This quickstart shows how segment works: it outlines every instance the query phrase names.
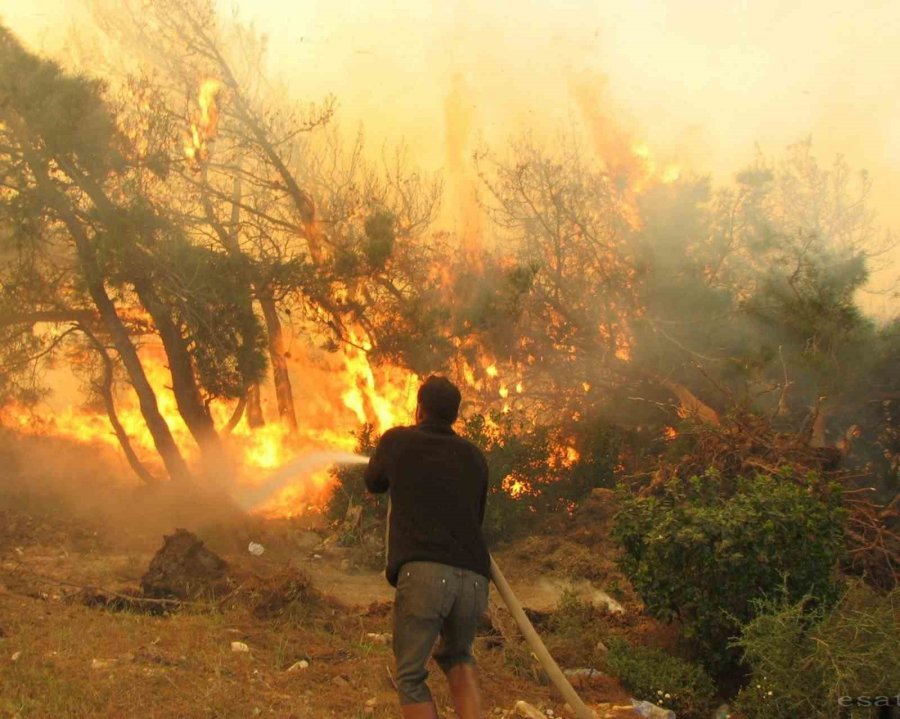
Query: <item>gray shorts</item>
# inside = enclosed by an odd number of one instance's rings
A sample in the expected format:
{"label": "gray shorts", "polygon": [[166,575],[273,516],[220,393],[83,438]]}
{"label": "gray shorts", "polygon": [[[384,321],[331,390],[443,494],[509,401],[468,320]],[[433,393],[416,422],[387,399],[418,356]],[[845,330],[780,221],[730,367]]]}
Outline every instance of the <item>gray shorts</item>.
{"label": "gray shorts", "polygon": [[488,605],[489,580],[478,573],[438,563],[417,561],[404,564],[399,573],[393,612],[393,648],[397,666],[397,684],[401,704],[411,704],[431,701],[431,694],[425,682],[428,676],[426,664],[439,636],[440,643],[433,656],[444,672],[461,663],[474,663],[472,648],[478,623]]}

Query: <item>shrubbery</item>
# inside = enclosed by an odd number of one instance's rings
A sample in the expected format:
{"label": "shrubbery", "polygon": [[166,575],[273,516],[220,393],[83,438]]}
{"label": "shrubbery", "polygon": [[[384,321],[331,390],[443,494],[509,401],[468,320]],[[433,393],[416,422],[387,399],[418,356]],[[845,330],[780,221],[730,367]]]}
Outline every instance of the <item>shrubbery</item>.
{"label": "shrubbery", "polygon": [[[460,431],[485,451],[489,467],[489,494],[484,530],[489,542],[499,538],[509,539],[527,532],[541,518],[556,512],[569,511],[595,487],[614,487],[619,469],[620,457],[629,445],[630,438],[625,430],[596,419],[573,422],[567,425],[542,425],[520,419],[513,413],[493,413],[487,416],[477,415],[467,420]],[[574,454],[567,456],[566,450],[574,450]]]}
{"label": "shrubbery", "polygon": [[[597,420],[572,423],[568,426],[537,425],[520,419],[513,413],[493,413],[489,415],[476,415],[456,426],[457,431],[471,440],[485,452],[489,468],[489,493],[483,530],[488,540],[509,539],[527,532],[539,519],[552,513],[569,510],[594,488],[614,486],[621,454],[630,439],[625,431]],[[362,480],[364,467],[348,466],[335,469],[336,485],[327,506],[327,516],[336,523],[343,522],[350,507],[361,507],[361,527],[370,527],[383,522],[386,514],[386,497],[369,495]],[[378,439],[371,426],[366,425],[359,432],[356,452],[371,456]],[[515,482],[524,490],[515,496],[511,492]],[[571,459],[566,454],[567,447],[577,452]]]}
{"label": "shrubbery", "polygon": [[[386,496],[369,494],[363,480],[365,465],[346,465],[338,467],[332,472],[336,482],[326,507],[326,514],[334,522],[343,522],[350,507],[361,507],[361,524],[383,521],[386,515]],[[367,424],[362,426],[357,435],[357,445],[355,451],[359,454],[371,456],[378,439],[372,426]]]}
{"label": "shrubbery", "polygon": [[778,600],[766,600],[755,604],[756,617],[745,625],[737,642],[751,671],[750,681],[737,697],[735,707],[745,719],[792,719],[803,716],[812,719],[829,719],[836,716],[840,697],[895,697],[900,687],[900,631],[900,588],[888,594],[880,594],[861,584],[854,584],[846,591],[837,605],[829,610],[805,598],[795,601],[784,596]]}
{"label": "shrubbery", "polygon": [[834,568],[843,551],[843,513],[839,488],[824,485],[814,474],[805,478],[758,476],[724,482],[714,472],[704,476],[670,480],[659,497],[639,498],[623,492],[614,532],[624,551],[619,563],[652,616],[665,621],[681,621],[684,635],[696,650],[698,659],[715,675],[724,675],[736,667],[737,653],[728,643],[756,613],[756,600],[783,589],[791,602],[811,594],[826,603],[835,598]]}
{"label": "shrubbery", "polygon": [[[385,564],[385,550],[384,541],[388,499],[386,494],[375,495],[368,492],[363,477],[365,466],[347,465],[334,469],[335,486],[326,506],[326,513],[337,533],[339,544],[355,548],[349,559],[353,564],[369,569],[383,568]],[[357,436],[356,453],[372,456],[377,439],[372,427],[364,424]]]}
{"label": "shrubbery", "polygon": [[609,649],[605,662],[606,667],[637,699],[644,699],[664,708],[673,710],[679,719],[707,719],[715,706],[715,689],[712,679],[700,666],[658,650],[642,647],[633,647],[620,637],[608,641]]}
{"label": "shrubbery", "polygon": [[596,608],[588,601],[583,600],[573,591],[564,591],[560,598],[556,609],[541,626],[541,631],[545,637],[547,646],[556,660],[566,666],[572,668],[597,666],[602,653],[598,648],[606,633],[606,629],[602,621],[602,610]]}

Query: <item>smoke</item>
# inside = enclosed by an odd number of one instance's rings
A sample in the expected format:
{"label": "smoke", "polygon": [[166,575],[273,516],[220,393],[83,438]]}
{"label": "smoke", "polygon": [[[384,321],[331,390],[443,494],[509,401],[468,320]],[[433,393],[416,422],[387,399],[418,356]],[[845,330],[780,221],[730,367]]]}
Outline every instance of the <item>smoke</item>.
{"label": "smoke", "polygon": [[[405,144],[412,160],[427,170],[442,169],[448,174],[457,216],[451,219],[469,242],[477,242],[480,226],[472,207],[468,157],[478,140],[495,147],[528,129],[547,137],[572,123],[582,123],[595,147],[622,146],[614,158],[627,160],[632,139],[647,143],[655,155],[723,182],[753,159],[758,144],[767,156],[777,156],[785,147],[810,135],[821,159],[843,152],[852,167],[867,168],[873,181],[873,202],[883,224],[900,226],[900,207],[892,195],[900,180],[900,93],[896,92],[896,32],[900,18],[897,3],[875,2],[858,7],[835,0],[786,6],[776,0],[720,4],[642,0],[609,8],[584,0],[561,3],[427,3],[380,0],[350,6],[319,0],[301,3],[261,0],[234,3],[240,20],[252,23],[268,40],[269,75],[301,102],[336,96],[343,126],[353,133],[361,123],[376,154],[387,144]],[[77,23],[77,36],[88,35],[90,16],[79,3],[45,0],[28,3],[0,0],[0,17],[32,46],[56,54],[73,45],[70,28]],[[873,286],[882,288],[894,279],[900,248],[895,249]],[[226,19],[232,7],[221,4],[221,16]]]}
{"label": "smoke", "polygon": [[251,519],[221,490],[200,486],[185,486],[170,482],[138,485],[119,453],[110,447],[58,437],[23,435],[0,427],[0,462],[5,469],[0,474],[0,506],[21,517],[18,523],[0,527],[0,541],[34,541],[49,546],[71,540],[85,552],[101,546],[148,552],[157,546],[160,536],[179,526],[197,532],[213,527],[230,527],[231,534]]}
{"label": "smoke", "polygon": [[[582,135],[610,174],[636,177],[656,164],[686,164],[688,175],[711,172],[721,182],[752,159],[756,141],[768,156],[777,156],[785,145],[813,132],[817,155],[826,161],[837,151],[845,150],[850,167],[868,167],[876,188],[876,207],[888,223],[900,219],[889,190],[900,180],[900,135],[894,123],[899,94],[882,91],[893,78],[892,13],[887,5],[841,15],[838,1],[785,13],[771,0],[728,11],[681,1],[672,3],[638,2],[605,14],[585,0],[562,4],[423,4],[374,2],[351,9],[319,0],[301,4],[262,0],[238,3],[240,21],[252,21],[269,43],[267,78],[297,100],[316,101],[332,93],[338,100],[342,127],[354,133],[358,122],[365,129],[369,151],[380,155],[386,146],[404,143],[411,161],[425,170],[442,170],[447,186],[444,221],[473,256],[490,241],[491,224],[484,219],[475,192],[482,186],[471,154],[483,146],[500,152],[510,138],[533,134],[536,146],[547,147],[562,132]],[[41,0],[29,5],[0,0],[0,17],[33,47],[58,56],[71,36],[90,42],[90,15],[76,4]],[[365,457],[335,451],[312,451],[289,462],[252,489],[232,489],[241,507],[255,507],[334,463],[365,463]],[[324,404],[322,426],[336,427],[333,391],[304,401],[307,419],[318,413],[315,400]],[[379,414],[364,394],[350,402],[363,421]],[[305,360],[302,365],[310,395],[319,389]],[[658,216],[676,227],[680,219],[665,207]],[[676,256],[683,244],[680,234],[667,254]],[[317,444],[341,445],[331,437],[315,437]],[[246,452],[264,456],[270,446],[253,447]],[[85,72],[102,74],[83,57]]]}
{"label": "smoke", "polygon": [[300,455],[274,472],[261,484],[251,488],[241,488],[234,491],[234,498],[241,507],[248,510],[260,506],[299,479],[308,478],[314,473],[335,465],[360,465],[369,463],[369,457],[342,451],[323,450],[310,452]]}

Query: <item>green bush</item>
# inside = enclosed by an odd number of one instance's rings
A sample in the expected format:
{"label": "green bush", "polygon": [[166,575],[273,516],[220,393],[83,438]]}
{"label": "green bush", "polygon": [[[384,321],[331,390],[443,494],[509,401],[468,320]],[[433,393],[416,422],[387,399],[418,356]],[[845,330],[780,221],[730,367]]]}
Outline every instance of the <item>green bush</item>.
{"label": "green bush", "polygon": [[605,666],[636,699],[649,701],[659,706],[674,711],[678,719],[707,719],[715,706],[715,688],[712,680],[701,666],[655,649],[631,646],[621,638],[609,639]]}
{"label": "green bush", "polygon": [[486,539],[490,544],[500,538],[508,538],[517,533],[525,533],[534,523],[537,513],[537,497],[529,495],[513,497],[508,490],[508,481],[518,481],[528,486],[535,486],[546,474],[550,440],[546,428],[538,427],[529,428],[519,424],[513,416],[494,413],[490,416],[478,415],[466,420],[461,432],[485,452],[489,470],[488,498],[483,528]]}
{"label": "green bush", "polygon": [[[348,558],[352,566],[372,570],[383,569],[385,565],[385,549],[384,542],[388,500],[386,494],[375,495],[368,492],[363,477],[365,466],[355,465],[344,465],[334,469],[335,486],[326,506],[326,512],[336,533],[339,545],[352,548]],[[371,456],[378,439],[371,425],[364,425],[357,434],[357,453]]]}
{"label": "green bush", "polygon": [[557,661],[570,668],[596,667],[602,655],[598,650],[598,645],[604,638],[606,631],[602,621],[603,611],[596,608],[588,601],[582,600],[575,591],[567,590],[561,595],[556,609],[541,626],[541,631],[545,638],[548,649]]}
{"label": "green bush", "polygon": [[[613,487],[616,480],[620,453],[631,439],[625,431],[597,419],[589,419],[557,425],[536,424],[530,419],[516,414],[495,412],[488,415],[477,415],[468,419],[459,431],[484,450],[489,466],[489,494],[484,525],[485,534],[489,541],[525,534],[543,517],[553,513],[569,511],[595,487]],[[564,446],[576,449],[577,457],[569,460],[560,451]],[[525,490],[514,497],[510,491],[512,483],[518,483]]]}
{"label": "green bush", "polygon": [[900,620],[900,588],[888,594],[879,594],[862,584],[850,585],[835,607],[827,609],[806,597],[796,602],[786,598],[757,602],[757,616],[744,626],[736,644],[743,652],[745,662],[751,669],[750,680],[737,697],[734,708],[747,719],[790,719],[801,716],[813,719],[829,719],[836,716],[840,697],[862,697],[895,696],[900,686],[900,652],[898,648]]}
{"label": "green bush", "polygon": [[681,621],[685,638],[693,645],[698,657],[715,676],[723,676],[736,668],[738,653],[728,642],[755,613],[755,600],[775,593],[783,586],[792,602],[810,594],[827,603],[836,596],[833,570],[842,553],[844,516],[839,488],[825,485],[814,475],[800,480],[788,476],[739,478],[725,483],[714,472],[701,477],[671,480],[660,497],[636,498],[623,491],[613,533],[624,550],[619,564],[652,615],[664,621]]}
{"label": "green bush", "polygon": [[[359,527],[353,527],[354,534],[361,528],[379,526],[383,529],[386,513],[387,502],[386,495],[374,495],[368,492],[363,479],[365,465],[342,465],[333,470],[332,475],[336,480],[334,488],[326,506],[326,515],[336,525],[343,523],[350,507],[362,507]],[[378,437],[371,425],[366,424],[362,426],[357,435],[356,453],[371,456],[377,443]]]}

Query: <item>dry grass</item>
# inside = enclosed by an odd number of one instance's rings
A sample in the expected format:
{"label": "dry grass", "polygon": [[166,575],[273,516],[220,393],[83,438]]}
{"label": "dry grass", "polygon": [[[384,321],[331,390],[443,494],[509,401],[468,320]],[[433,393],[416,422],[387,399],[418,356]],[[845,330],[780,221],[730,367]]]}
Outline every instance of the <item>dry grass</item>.
{"label": "dry grass", "polygon": [[[24,556],[1,553],[0,575],[0,718],[117,717],[304,717],[348,719],[397,716],[396,697],[388,672],[394,670],[391,649],[366,635],[390,632],[390,614],[382,605],[370,611],[344,608],[315,592],[300,591],[290,574],[279,574],[243,589],[222,605],[194,605],[166,617],[89,608],[73,600],[76,589],[40,577],[57,577],[72,584],[95,582],[100,586],[117,587],[116,581],[134,575],[149,557],[92,552],[82,555],[60,547],[26,546]],[[477,648],[487,709],[510,709],[519,698],[560,711],[563,704],[543,685],[516,673],[504,662],[510,647],[492,647],[481,641]],[[447,686],[439,670],[432,665],[431,687],[444,716],[453,716]],[[284,585],[293,592],[290,604],[277,607],[271,594]],[[233,653],[231,642],[242,641],[250,647],[250,653]],[[286,669],[303,658],[309,661],[309,668],[288,673]],[[605,695],[588,693],[587,700],[604,701]],[[375,706],[367,714],[365,702],[375,699]]]}
{"label": "dry grass", "polygon": [[[75,605],[0,592],[0,667],[0,717],[132,717],[152,718],[191,717],[392,717],[397,715],[395,694],[387,672],[393,665],[390,648],[370,641],[365,635],[389,630],[389,619],[330,609],[310,613],[305,625],[257,620],[244,607],[218,612],[183,612],[167,617],[97,610]],[[482,653],[483,685],[490,704],[508,708],[520,697],[559,708],[545,687],[536,687],[513,677],[496,652]],[[438,704],[446,708],[450,702],[443,678],[434,670],[431,682]],[[250,653],[233,653],[232,641],[242,641],[250,647]],[[308,659],[309,668],[292,672],[286,670],[299,659]],[[373,712],[365,714],[365,702],[376,699]]]}
{"label": "dry grass", "polygon": [[[153,523],[127,521],[119,510],[130,505],[137,513],[147,498],[111,488],[106,497],[117,496],[107,513],[75,505],[73,495],[0,477],[0,719],[98,718],[289,717],[324,719],[386,718],[398,716],[396,695],[389,674],[394,665],[390,647],[367,636],[390,631],[390,605],[382,604],[369,610],[343,607],[315,588],[318,581],[327,587],[341,571],[341,554],[310,562],[309,529],[294,522],[193,522],[202,538],[235,569],[239,587],[225,602],[192,605],[168,616],[86,607],[74,599],[80,587],[91,586],[120,592],[136,586],[162,540]],[[496,637],[476,644],[487,714],[505,717],[520,698],[562,715],[562,701],[533,673],[516,673],[506,658],[519,651],[527,664],[532,659],[520,641],[496,642]],[[443,675],[433,664],[430,684],[442,716],[452,717],[449,694]],[[263,542],[267,549],[264,558],[250,558],[245,549],[248,538]],[[170,533],[181,519],[161,511],[153,515]],[[585,690],[586,701],[610,701],[610,692]],[[302,570],[311,574],[312,586],[291,570],[306,557]],[[302,658],[310,662],[307,668],[289,673],[288,668]],[[232,652],[232,641],[246,642],[249,653]],[[380,573],[370,572],[372,582],[381,585]]]}

